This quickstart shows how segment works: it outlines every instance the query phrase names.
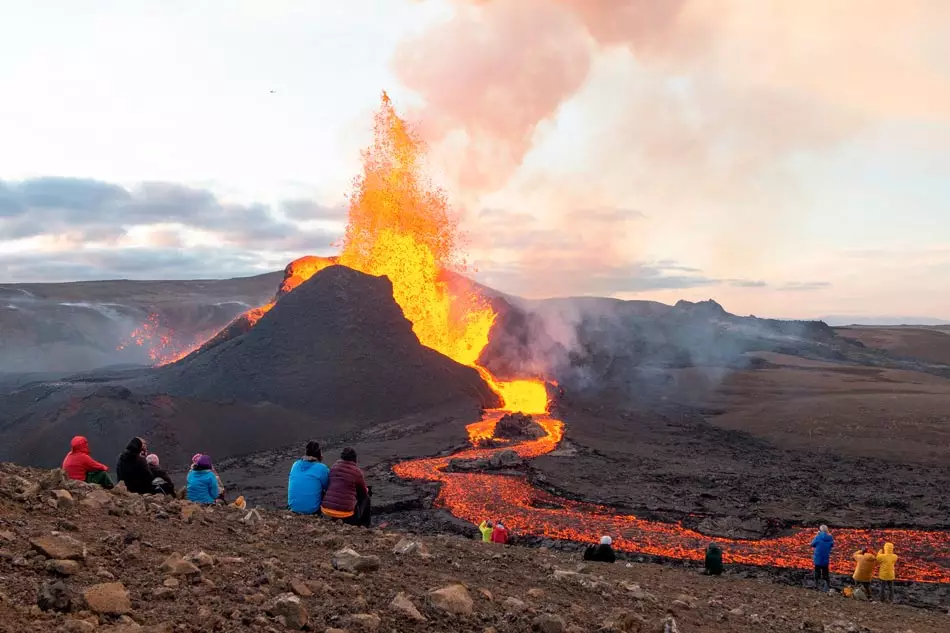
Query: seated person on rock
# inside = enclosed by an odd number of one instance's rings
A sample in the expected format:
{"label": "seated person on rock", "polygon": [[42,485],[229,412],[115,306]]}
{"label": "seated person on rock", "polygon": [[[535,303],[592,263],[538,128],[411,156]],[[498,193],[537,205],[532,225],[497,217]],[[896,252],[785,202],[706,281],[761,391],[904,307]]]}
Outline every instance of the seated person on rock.
{"label": "seated person on rock", "polygon": [[71,450],[66,456],[62,464],[62,468],[70,479],[99,485],[107,489],[113,488],[113,483],[108,473],[108,467],[91,457],[87,437],[77,436],[71,440]]}
{"label": "seated person on rock", "polygon": [[479,530],[481,534],[483,542],[491,542],[491,537],[493,530],[493,522],[485,520],[479,526]]}
{"label": "seated person on rock", "polygon": [[215,503],[219,495],[218,481],[213,469],[211,457],[203,454],[198,456],[187,476],[187,489],[186,498],[191,502],[210,505]]}
{"label": "seated person on rock", "polygon": [[357,464],[357,456],[354,449],[348,447],[343,449],[341,457],[332,467],[329,472],[329,482],[321,504],[321,513],[328,517],[348,524],[369,527],[371,522],[370,496],[372,491],[366,485],[363,473]]}
{"label": "seated person on rock", "polygon": [[330,470],[322,461],[322,454],[319,442],[311,441],[306,444],[305,456],[297,460],[293,465],[290,472],[288,482],[288,506],[293,513],[311,515],[318,512],[329,483]]}
{"label": "seated person on rock", "polygon": [[146,460],[147,443],[141,438],[135,436],[129,443],[124,451],[119,455],[116,472],[118,481],[124,483],[129,492],[141,494],[151,494],[155,492],[152,483],[153,477]]}
{"label": "seated person on rock", "polygon": [[716,542],[710,542],[705,553],[704,570],[704,574],[718,576],[724,572],[723,555],[721,547]]}
{"label": "seated person on rock", "polygon": [[601,537],[599,544],[595,545],[590,545],[585,549],[584,556],[585,561],[610,563],[614,563],[616,559],[615,553],[612,547],[612,538],[606,535]]}
{"label": "seated person on rock", "polygon": [[170,496],[175,496],[175,488],[173,483],[167,473],[160,466],[159,457],[153,453],[147,455],[146,460],[153,478],[152,482],[153,490],[156,494],[162,494]]}
{"label": "seated person on rock", "polygon": [[496,521],[491,537],[491,542],[503,544],[507,544],[509,539],[509,533],[506,527],[502,523],[501,521]]}
{"label": "seated person on rock", "polygon": [[[221,479],[221,478],[213,466],[211,470],[214,475],[218,486],[218,500],[225,501],[225,488]],[[196,465],[198,460],[202,457],[203,453],[198,453],[192,456],[192,464],[191,469],[194,469],[195,465]]]}

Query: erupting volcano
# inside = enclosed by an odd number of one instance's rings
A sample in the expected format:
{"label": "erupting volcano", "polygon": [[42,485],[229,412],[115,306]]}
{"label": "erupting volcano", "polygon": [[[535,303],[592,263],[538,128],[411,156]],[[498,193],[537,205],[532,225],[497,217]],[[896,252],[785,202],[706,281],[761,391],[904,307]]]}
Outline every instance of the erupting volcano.
{"label": "erupting volcano", "polygon": [[[473,446],[450,457],[465,459],[486,458],[501,450],[513,449],[523,458],[533,458],[552,451],[562,438],[564,423],[550,415],[545,382],[536,376],[506,382],[498,380],[479,362],[497,318],[494,309],[473,285],[449,284],[450,273],[465,273],[457,219],[449,210],[445,194],[423,177],[424,144],[396,113],[385,92],[375,122],[373,144],[362,153],[363,173],[356,178],[349,202],[349,219],[338,258],[304,257],[289,264],[283,281],[271,302],[249,311],[188,357],[197,358],[212,348],[267,322],[292,301],[281,303],[288,294],[303,300],[293,289],[335,264],[391,281],[393,297],[421,344],[475,371],[504,404],[467,429]],[[441,489],[436,503],[460,518],[476,523],[486,518],[503,518],[508,526],[524,533],[558,539],[593,542],[603,534],[613,534],[615,545],[621,550],[682,559],[700,559],[708,537],[674,524],[647,521],[594,504],[561,499],[532,487],[524,477],[446,472],[450,456],[402,462],[393,469],[402,478],[440,482]],[[945,555],[950,542],[948,533],[904,530],[853,530],[836,530],[840,556],[832,566],[839,572],[848,572],[850,551],[888,539],[900,544],[903,578],[929,582],[950,582],[950,564]],[[795,568],[810,566],[809,531],[797,530],[793,535],[767,540],[723,540],[729,562]],[[494,448],[479,448],[477,443],[494,437],[494,426],[506,411],[532,414],[546,434],[541,438]],[[332,285],[347,281],[338,266],[313,280]],[[366,307],[357,301],[351,314],[365,313]],[[268,337],[283,332],[276,326],[268,330]],[[349,326],[345,319],[338,319],[339,330]],[[264,340],[244,345],[264,348]],[[204,362],[210,368],[220,359],[216,357]]]}

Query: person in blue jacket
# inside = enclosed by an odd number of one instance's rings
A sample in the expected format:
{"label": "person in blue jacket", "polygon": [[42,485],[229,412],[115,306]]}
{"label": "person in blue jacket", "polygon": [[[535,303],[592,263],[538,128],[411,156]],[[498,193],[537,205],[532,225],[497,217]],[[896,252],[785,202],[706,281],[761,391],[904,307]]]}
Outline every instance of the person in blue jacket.
{"label": "person in blue jacket", "polygon": [[192,502],[204,504],[214,504],[219,495],[219,488],[217,478],[213,470],[213,465],[210,456],[202,454],[194,463],[187,477],[187,499]]}
{"label": "person in blue jacket", "polygon": [[[830,581],[829,568],[831,551],[834,545],[834,540],[829,530],[827,525],[821,525],[818,533],[810,544],[814,551],[813,558],[816,589],[820,591],[828,591],[830,588]],[[824,582],[824,588],[821,587]]]}
{"label": "person in blue jacket", "polygon": [[298,514],[315,514],[319,511],[323,496],[329,484],[329,468],[322,461],[322,455],[319,443],[315,441],[311,441],[306,445],[305,456],[294,463],[290,472],[288,483],[288,505],[290,510]]}

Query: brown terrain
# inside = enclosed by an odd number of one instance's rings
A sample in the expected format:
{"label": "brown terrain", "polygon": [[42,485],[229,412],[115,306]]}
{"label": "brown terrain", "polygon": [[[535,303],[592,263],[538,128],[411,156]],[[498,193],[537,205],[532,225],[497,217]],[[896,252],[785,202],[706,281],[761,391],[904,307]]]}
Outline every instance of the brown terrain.
{"label": "brown terrain", "polygon": [[578,633],[584,631],[631,632],[707,631],[711,633],[811,632],[822,633],[943,632],[950,624],[946,613],[880,603],[867,603],[775,584],[766,579],[731,573],[719,578],[703,577],[693,565],[674,568],[621,559],[615,564],[581,563],[576,554],[540,549],[499,546],[451,535],[421,536],[383,529],[350,528],[319,519],[263,510],[239,510],[224,506],[202,507],[169,498],[104,491],[83,483],[66,481],[60,471],[42,471],[0,464],[0,631],[14,633],[46,632],[143,633],[312,630],[333,632],[418,631]]}

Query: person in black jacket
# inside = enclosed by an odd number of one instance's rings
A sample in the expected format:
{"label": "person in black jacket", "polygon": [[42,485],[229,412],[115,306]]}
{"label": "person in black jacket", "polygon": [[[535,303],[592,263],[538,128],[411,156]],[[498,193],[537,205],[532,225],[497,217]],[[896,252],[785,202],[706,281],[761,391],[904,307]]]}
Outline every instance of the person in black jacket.
{"label": "person in black jacket", "polygon": [[119,456],[116,469],[117,478],[118,482],[125,482],[126,488],[131,492],[141,494],[151,494],[155,492],[152,482],[154,478],[146,460],[146,442],[142,439],[136,436],[129,443],[123,453]]}
{"label": "person in black jacket", "polygon": [[705,552],[704,569],[703,574],[719,576],[724,572],[723,555],[721,547],[716,542],[710,542]]}
{"label": "person in black jacket", "polygon": [[166,471],[161,468],[159,457],[153,453],[146,456],[146,460],[153,478],[152,483],[153,492],[173,496],[175,495],[175,488],[173,483]]}
{"label": "person in black jacket", "polygon": [[612,541],[611,537],[606,535],[600,538],[600,545],[589,545],[586,549],[584,555],[584,560],[595,562],[614,563],[616,559],[615,554],[612,548]]}

